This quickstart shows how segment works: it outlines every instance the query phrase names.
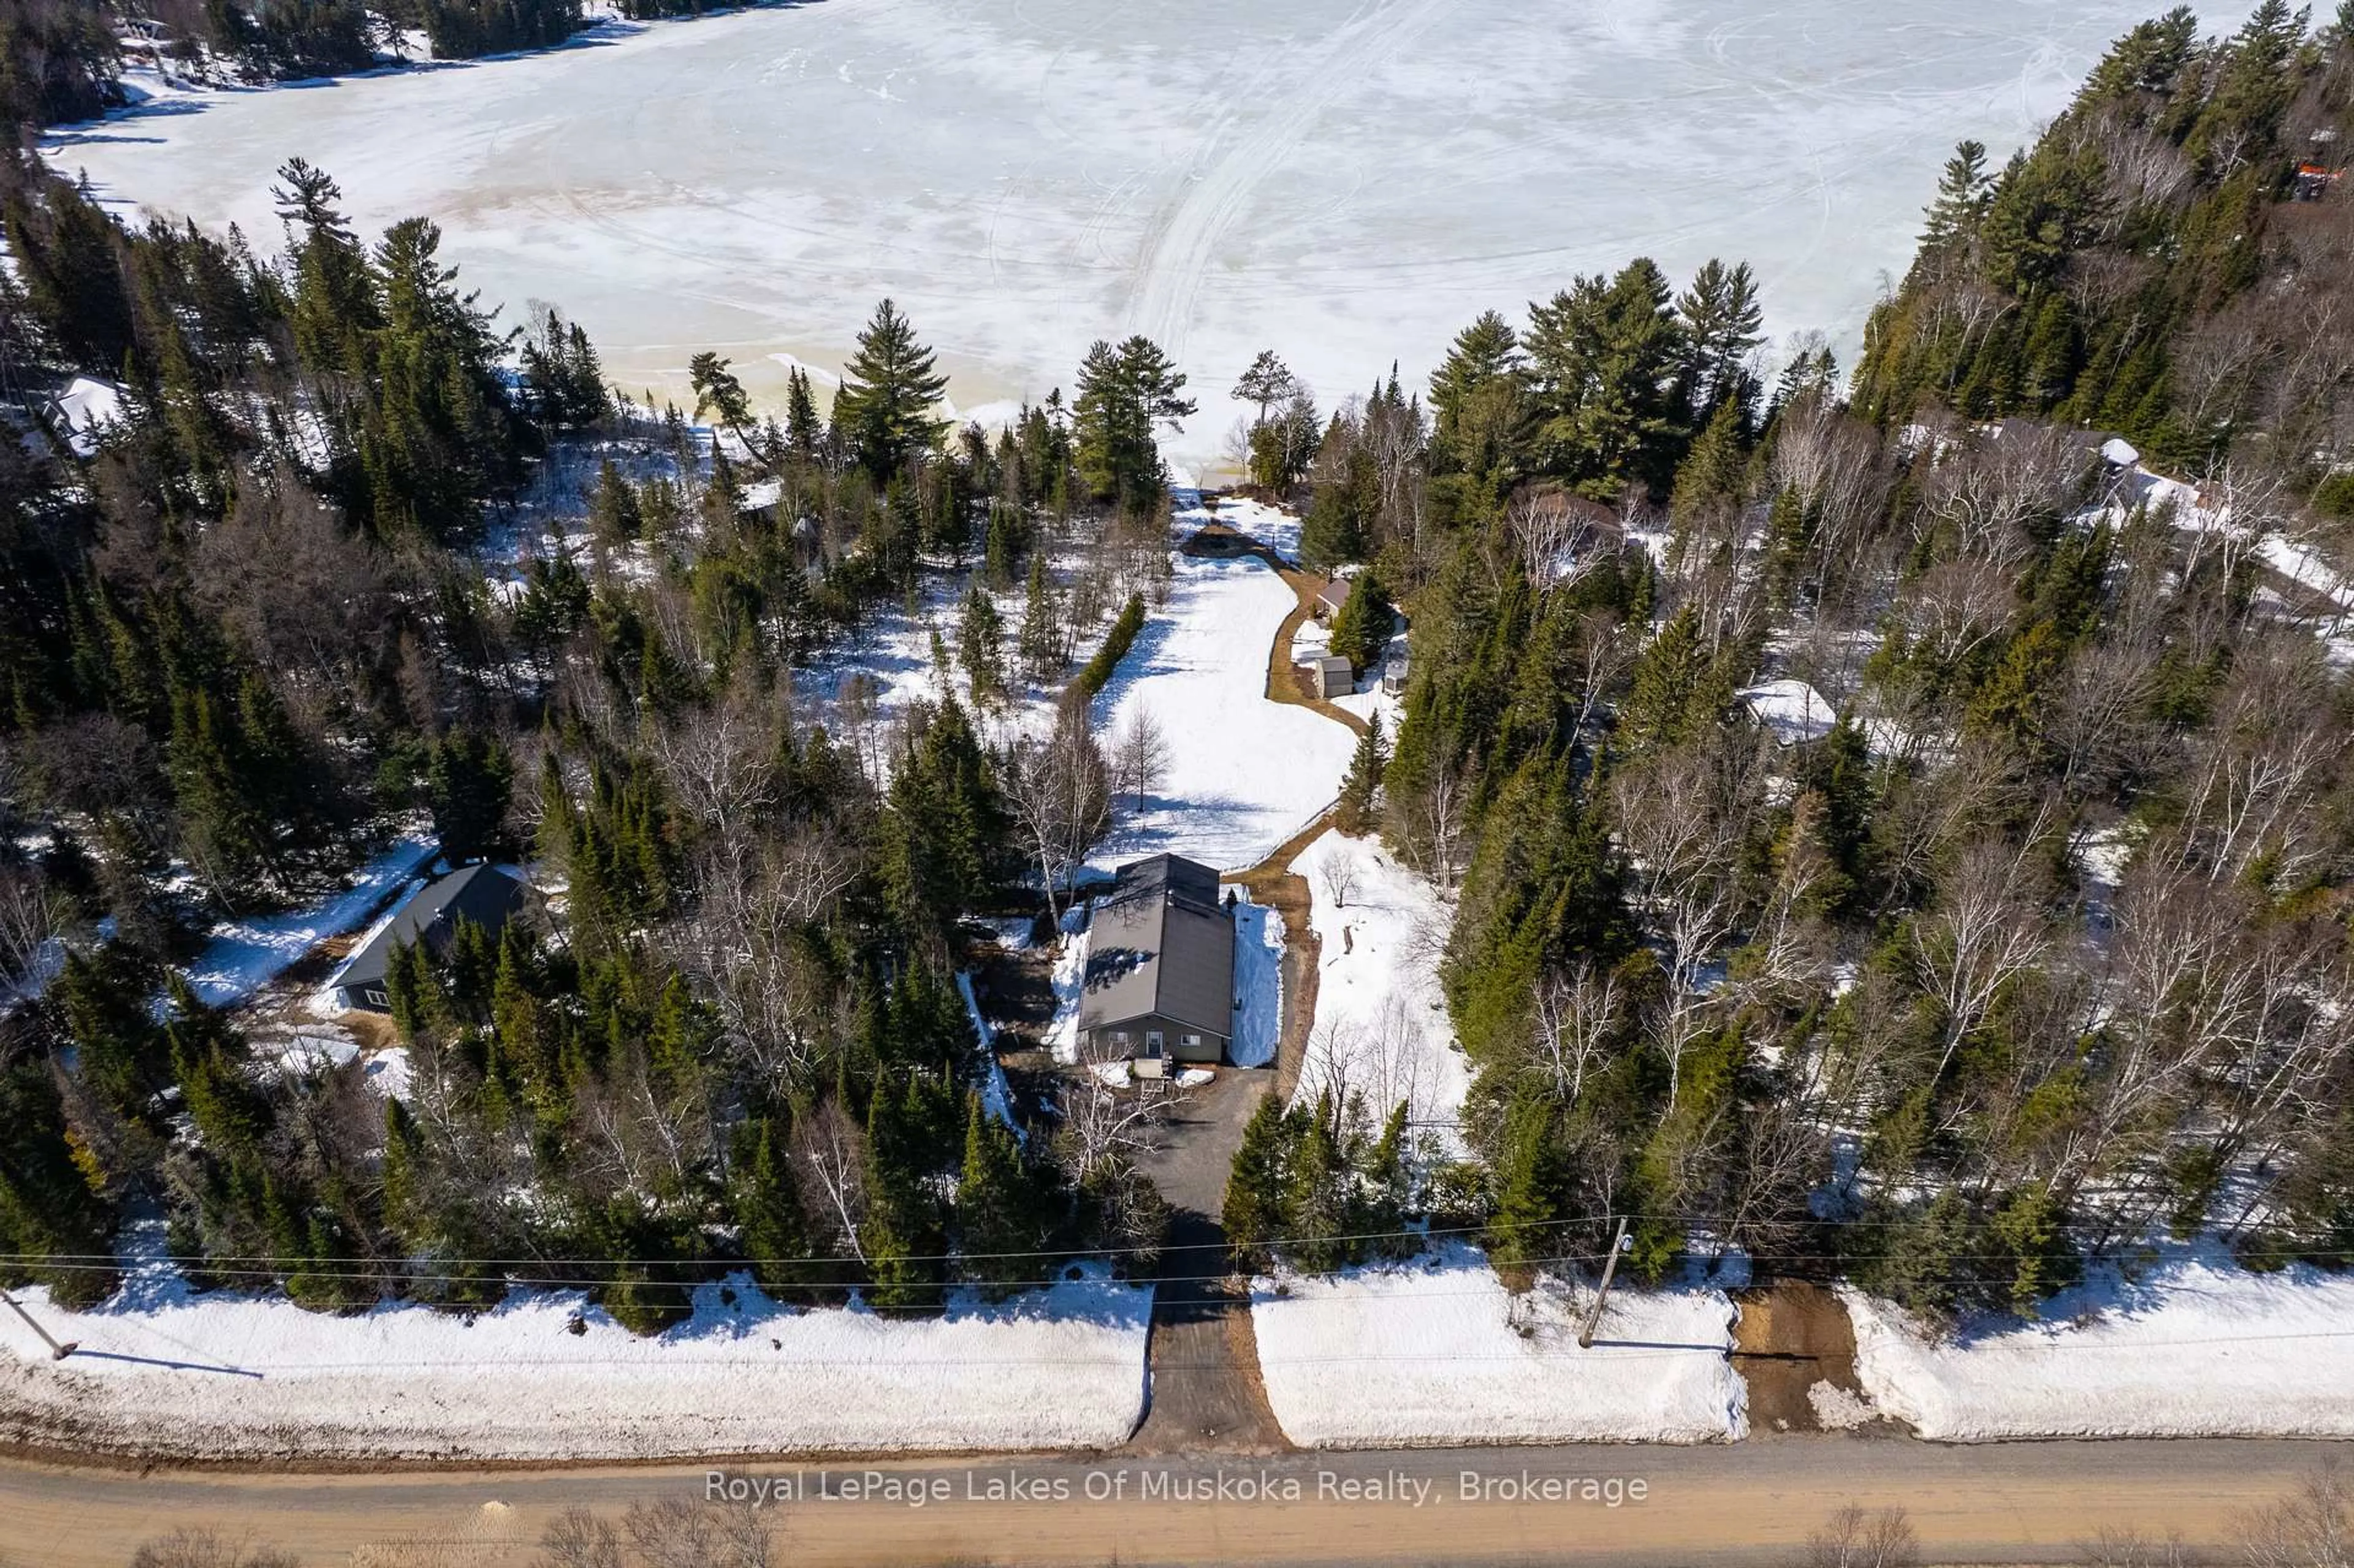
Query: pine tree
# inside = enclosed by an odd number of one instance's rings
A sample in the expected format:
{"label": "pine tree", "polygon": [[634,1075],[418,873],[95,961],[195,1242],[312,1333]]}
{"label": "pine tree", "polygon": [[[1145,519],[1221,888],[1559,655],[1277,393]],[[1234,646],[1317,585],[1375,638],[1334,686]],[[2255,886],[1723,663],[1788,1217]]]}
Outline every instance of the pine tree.
{"label": "pine tree", "polygon": [[1037,1254],[1044,1236],[1037,1195],[1013,1129],[983,1109],[977,1096],[969,1096],[964,1150],[955,1204],[965,1270],[969,1278],[993,1282],[992,1295],[1009,1294],[1015,1282],[1039,1275],[1044,1259]]}
{"label": "pine tree", "polygon": [[1331,630],[1331,652],[1349,659],[1354,671],[1360,674],[1381,662],[1395,628],[1396,611],[1378,573],[1370,569],[1356,576],[1340,610],[1334,614]]}
{"label": "pine tree", "polygon": [[1335,825],[1344,833],[1359,837],[1373,831],[1379,821],[1377,797],[1383,774],[1388,764],[1388,752],[1384,741],[1380,714],[1371,715],[1364,733],[1360,736],[1345,777],[1335,814]]}
{"label": "pine tree", "polygon": [[1231,1166],[1222,1206],[1221,1224],[1240,1266],[1263,1266],[1267,1259],[1269,1245],[1286,1234],[1285,1195],[1289,1186],[1291,1133],[1279,1098],[1271,1093],[1262,1097],[1246,1123]]}
{"label": "pine tree", "polygon": [[739,379],[730,369],[731,362],[708,350],[692,355],[688,368],[691,387],[695,396],[692,417],[700,419],[707,411],[716,415],[722,427],[739,432],[751,422],[748,397]]}
{"label": "pine tree", "polygon": [[1436,420],[1434,446],[1442,468],[1479,477],[1495,473],[1516,459],[1523,417],[1522,403],[1527,365],[1517,333],[1501,315],[1490,310],[1458,334],[1431,382],[1431,403]]}
{"label": "pine tree", "polygon": [[1181,396],[1186,380],[1159,346],[1139,334],[1116,346],[1101,340],[1092,345],[1081,367],[1076,405],[1075,457],[1082,479],[1096,498],[1138,513],[1149,511],[1161,501],[1166,482],[1153,431],[1160,423],[1174,424],[1195,412],[1195,404]]}
{"label": "pine tree", "polygon": [[733,1192],[733,1205],[746,1259],[753,1265],[755,1280],[773,1296],[786,1291],[810,1277],[810,1266],[803,1261],[815,1251],[788,1158],[785,1136],[774,1118],[761,1118],[748,1135],[750,1157],[739,1163]]}
{"label": "pine tree", "polygon": [[1598,498],[1610,499],[1631,479],[1663,484],[1685,417],[1675,395],[1676,366],[1683,352],[1683,333],[1670,307],[1671,291],[1654,262],[1639,258],[1612,278],[1586,277],[1532,311],[1527,344],[1537,422],[1537,453],[1545,466]]}
{"label": "pine tree", "polygon": [[935,354],[918,341],[912,324],[886,297],[858,336],[856,352],[847,365],[834,401],[833,420],[845,436],[854,456],[878,485],[889,481],[931,449],[949,424],[930,415],[947,388],[948,377],[935,369]]}
{"label": "pine tree", "polygon": [[957,649],[959,663],[967,675],[971,699],[976,709],[992,709],[1006,698],[1006,684],[1002,652],[1003,632],[1002,618],[991,596],[977,580],[969,588],[959,624]]}
{"label": "pine tree", "polygon": [[1732,699],[1731,683],[1710,657],[1702,639],[1697,613],[1689,605],[1671,617],[1637,662],[1629,694],[1619,714],[1618,732],[1623,742],[1631,748],[1673,747],[1711,726]]}
{"label": "pine tree", "polygon": [[1524,1094],[1514,1102],[1507,1118],[1494,1174],[1496,1199],[1486,1236],[1489,1258],[1506,1283],[1516,1290],[1528,1287],[1539,1261],[1554,1254],[1561,1239],[1553,1223],[1558,1216],[1558,1158],[1553,1140],[1551,1107],[1536,1096]]}
{"label": "pine tree", "polygon": [[1048,579],[1043,554],[1032,554],[1019,636],[1019,652],[1023,676],[1032,683],[1045,683],[1059,675],[1066,662],[1063,628],[1059,599]]}
{"label": "pine tree", "polygon": [[1702,265],[1675,306],[1681,327],[1681,380],[1688,424],[1694,429],[1705,428],[1722,409],[1740,400],[1747,376],[1745,361],[1763,341],[1762,318],[1754,275],[1746,261],[1729,267],[1713,258]]}
{"label": "pine tree", "polygon": [[1993,179],[1986,171],[1986,144],[1973,139],[1961,141],[1944,167],[1934,201],[1927,210],[1925,226],[1920,243],[1924,258],[1944,255],[1973,242],[1991,200]]}
{"label": "pine tree", "polygon": [[812,465],[821,460],[825,440],[823,422],[818,413],[811,384],[806,372],[797,366],[789,372],[785,431],[786,449],[792,461]]}

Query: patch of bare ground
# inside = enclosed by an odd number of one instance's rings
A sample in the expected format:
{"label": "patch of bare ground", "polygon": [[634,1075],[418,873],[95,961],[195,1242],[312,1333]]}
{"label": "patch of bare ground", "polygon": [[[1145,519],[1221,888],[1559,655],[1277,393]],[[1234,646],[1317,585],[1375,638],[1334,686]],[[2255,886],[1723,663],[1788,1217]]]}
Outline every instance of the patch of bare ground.
{"label": "patch of bare ground", "polygon": [[1747,1384],[1750,1430],[1754,1436],[1826,1430],[1815,1387],[1823,1383],[1860,1408],[1861,1396],[1855,1372],[1855,1339],[1848,1314],[1838,1298],[1819,1285],[1793,1281],[1734,1292],[1739,1309],[1733,1360]]}

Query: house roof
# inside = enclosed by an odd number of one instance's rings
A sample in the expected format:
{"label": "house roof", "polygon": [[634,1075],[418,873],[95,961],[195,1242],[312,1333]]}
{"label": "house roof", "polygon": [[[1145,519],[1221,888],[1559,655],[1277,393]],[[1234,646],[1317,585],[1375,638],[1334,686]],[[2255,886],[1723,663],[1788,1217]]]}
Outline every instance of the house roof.
{"label": "house roof", "polygon": [[1234,932],[1231,917],[1219,903],[1217,873],[1210,867],[1174,855],[1161,855],[1120,869],[1112,892],[1093,912],[1079,1021],[1082,1030],[1094,1030],[1156,1014],[1226,1039],[1232,1033]]}
{"label": "house roof", "polygon": [[523,902],[524,887],[520,880],[495,866],[485,863],[466,867],[431,883],[414,895],[356,951],[329,982],[336,988],[382,983],[395,946],[412,946],[422,939],[444,942],[461,920],[469,920],[491,929],[498,929]]}
{"label": "house roof", "polygon": [[1344,605],[1352,589],[1352,579],[1336,577],[1327,581],[1317,592],[1316,599],[1319,603],[1336,610]]}

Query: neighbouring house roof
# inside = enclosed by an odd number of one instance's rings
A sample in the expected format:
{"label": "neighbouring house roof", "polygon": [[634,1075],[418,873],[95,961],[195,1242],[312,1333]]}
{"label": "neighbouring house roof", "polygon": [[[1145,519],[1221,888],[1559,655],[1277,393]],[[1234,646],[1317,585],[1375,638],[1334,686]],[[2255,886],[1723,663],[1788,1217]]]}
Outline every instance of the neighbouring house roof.
{"label": "neighbouring house roof", "polygon": [[498,930],[523,903],[525,889],[519,879],[495,866],[485,863],[467,867],[433,882],[416,894],[355,952],[328,983],[334,989],[382,985],[394,948],[428,941],[437,947],[447,941],[461,919]]}
{"label": "neighbouring house roof", "polygon": [[52,401],[52,408],[66,440],[79,457],[94,456],[102,432],[122,418],[122,392],[114,384],[85,376],[77,376]]}
{"label": "neighbouring house roof", "polygon": [[1161,855],[1120,868],[1111,894],[1093,911],[1078,1025],[1088,1032],[1155,1014],[1225,1039],[1232,1033],[1234,931],[1231,916],[1219,901],[1217,873],[1210,867],[1174,855]]}
{"label": "neighbouring house roof", "polygon": [[1829,703],[1803,680],[1787,678],[1770,681],[1741,692],[1737,696],[1755,719],[1773,734],[1779,744],[1786,746],[1815,741],[1828,735],[1838,722],[1838,715]]}

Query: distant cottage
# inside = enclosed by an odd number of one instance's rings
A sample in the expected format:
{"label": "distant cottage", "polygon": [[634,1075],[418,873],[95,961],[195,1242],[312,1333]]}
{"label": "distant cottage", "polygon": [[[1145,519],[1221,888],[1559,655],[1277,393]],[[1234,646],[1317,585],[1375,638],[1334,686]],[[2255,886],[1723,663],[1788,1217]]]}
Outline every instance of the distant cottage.
{"label": "distant cottage", "polygon": [[1225,1057],[1233,1028],[1235,933],[1231,912],[1220,903],[1217,872],[1193,861],[1163,854],[1119,869],[1111,894],[1093,912],[1079,1018],[1079,1035],[1090,1059],[1142,1059],[1217,1064]]}
{"label": "distant cottage", "polygon": [[346,1010],[389,1012],[387,973],[395,947],[424,945],[438,958],[446,952],[461,923],[472,923],[495,935],[524,904],[525,887],[514,875],[489,864],[476,864],[451,874],[427,885],[385,922],[329,981],[338,1006]]}

